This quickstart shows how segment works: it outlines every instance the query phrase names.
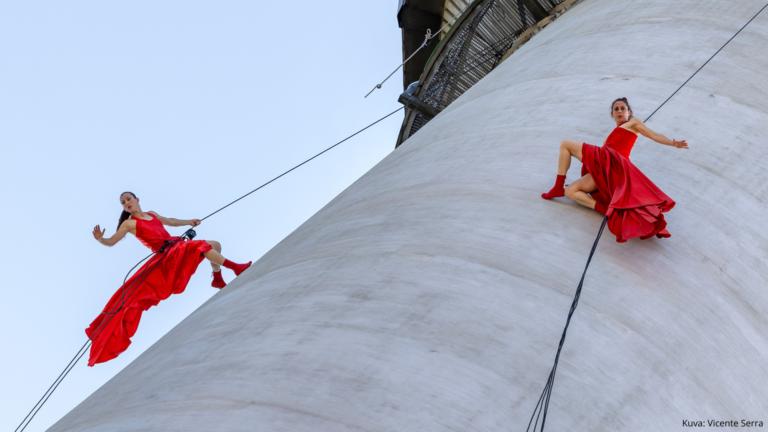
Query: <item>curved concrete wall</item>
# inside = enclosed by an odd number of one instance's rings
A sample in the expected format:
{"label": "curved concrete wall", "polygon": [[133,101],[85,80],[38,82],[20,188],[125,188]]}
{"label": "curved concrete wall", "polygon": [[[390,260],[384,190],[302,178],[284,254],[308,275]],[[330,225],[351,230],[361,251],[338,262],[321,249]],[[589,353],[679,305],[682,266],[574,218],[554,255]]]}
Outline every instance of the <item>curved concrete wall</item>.
{"label": "curved concrete wall", "polygon": [[[763,0],[585,0],[551,25],[239,277],[50,430],[105,431],[479,431],[524,430],[551,367],[565,316],[602,216],[562,199],[549,203],[538,196],[553,183],[559,141],[568,138],[599,144],[614,127],[608,113],[610,100],[627,95],[638,117],[645,118],[761,7]],[[563,352],[550,408],[547,430],[677,430],[684,420],[768,420],[768,281],[766,217],[768,213],[768,85],[768,12],[764,12],[652,118],[648,126],[670,137],[689,140],[691,151],[677,150],[639,138],[632,160],[679,205],[667,216],[672,239],[617,243],[607,231],[599,245]]]}

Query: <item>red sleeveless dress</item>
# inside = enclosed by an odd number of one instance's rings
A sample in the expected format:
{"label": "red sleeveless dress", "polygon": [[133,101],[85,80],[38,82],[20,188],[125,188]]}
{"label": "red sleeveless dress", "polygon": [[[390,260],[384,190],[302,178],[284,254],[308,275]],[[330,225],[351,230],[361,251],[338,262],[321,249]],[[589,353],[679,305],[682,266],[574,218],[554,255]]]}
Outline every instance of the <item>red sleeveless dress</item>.
{"label": "red sleeveless dress", "polygon": [[591,194],[593,198],[607,206],[608,228],[616,236],[617,242],[626,242],[629,238],[639,237],[646,240],[654,235],[660,238],[667,238],[671,236],[666,229],[666,222],[663,215],[674,207],[675,202],[665,194],[636,167],[628,160],[631,150],[637,138],[637,134],[617,126],[608,137],[604,146],[600,147],[584,143],[582,147],[582,176],[590,173],[599,190]]}
{"label": "red sleeveless dress", "polygon": [[[155,254],[114,294],[102,312],[85,331],[92,341],[88,366],[114,359],[131,345],[130,338],[135,334],[143,312],[173,294],[182,293],[200,263],[204,258],[203,254],[213,248],[206,242],[201,240],[179,241],[162,253]],[[154,252],[158,251],[167,240],[176,240],[166,230],[156,216],[147,213],[153,220],[136,219],[136,237]]]}

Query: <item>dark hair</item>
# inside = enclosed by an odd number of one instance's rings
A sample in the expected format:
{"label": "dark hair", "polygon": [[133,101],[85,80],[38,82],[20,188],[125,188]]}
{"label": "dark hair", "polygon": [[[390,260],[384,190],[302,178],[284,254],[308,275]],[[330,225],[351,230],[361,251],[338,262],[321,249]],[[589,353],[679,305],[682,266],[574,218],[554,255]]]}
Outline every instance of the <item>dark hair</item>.
{"label": "dark hair", "polygon": [[[132,214],[128,212],[124,210],[123,210],[119,219],[119,222],[117,227],[118,231],[120,227],[124,221],[128,219],[131,215]],[[127,194],[131,194],[134,198],[136,198],[135,194],[131,192],[123,192],[120,196],[127,193]]]}
{"label": "dark hair", "polygon": [[631,107],[630,106],[626,97],[621,97],[623,98],[619,98],[613,101],[611,105],[611,115],[616,102],[617,102],[621,101],[625,103],[630,112],[630,115],[628,119],[630,119],[633,117],[631,113],[632,111]]}

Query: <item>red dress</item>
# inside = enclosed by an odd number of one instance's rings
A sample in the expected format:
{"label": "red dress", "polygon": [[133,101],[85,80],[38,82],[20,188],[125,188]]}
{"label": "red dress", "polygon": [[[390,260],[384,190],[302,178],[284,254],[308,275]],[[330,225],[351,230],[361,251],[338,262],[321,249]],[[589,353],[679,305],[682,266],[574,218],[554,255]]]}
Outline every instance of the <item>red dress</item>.
{"label": "red dress", "polygon": [[663,214],[674,208],[675,202],[665,194],[636,167],[628,160],[631,150],[637,138],[636,134],[621,127],[616,127],[608,137],[604,146],[600,147],[584,143],[582,147],[582,176],[590,172],[598,190],[591,194],[593,198],[607,206],[608,228],[616,237],[618,242],[625,242],[631,238],[638,237],[647,239],[655,235],[660,238],[670,237]]}
{"label": "red dress", "polygon": [[[130,339],[136,331],[143,312],[173,294],[182,293],[191,277],[204,257],[203,254],[213,248],[203,240],[179,241],[162,253],[155,254],[114,294],[102,312],[85,331],[92,342],[88,366],[114,359],[131,345]],[[157,216],[147,213],[153,220],[136,219],[136,237],[154,252],[158,251],[167,240],[176,240],[165,229]]]}

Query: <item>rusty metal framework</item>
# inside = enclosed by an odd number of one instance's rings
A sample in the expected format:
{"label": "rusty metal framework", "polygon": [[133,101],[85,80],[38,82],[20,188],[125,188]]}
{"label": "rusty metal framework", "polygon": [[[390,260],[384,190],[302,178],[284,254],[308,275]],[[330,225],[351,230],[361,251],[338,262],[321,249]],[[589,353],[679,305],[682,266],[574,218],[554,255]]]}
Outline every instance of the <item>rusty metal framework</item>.
{"label": "rusty metal framework", "polygon": [[[479,3],[472,12],[457,24],[458,29],[452,29],[441,44],[446,43],[442,48],[438,47],[432,55],[439,55],[435,62],[431,62],[426,66],[431,70],[425,70],[419,89],[415,95],[424,103],[429,105],[439,112],[450,104],[489,73],[502,59],[504,55],[524,32],[537,22],[521,0],[474,0]],[[414,134],[429,121],[428,117],[414,111],[408,111],[398,141],[398,145]],[[536,0],[547,12],[566,0]]]}

